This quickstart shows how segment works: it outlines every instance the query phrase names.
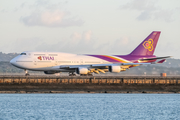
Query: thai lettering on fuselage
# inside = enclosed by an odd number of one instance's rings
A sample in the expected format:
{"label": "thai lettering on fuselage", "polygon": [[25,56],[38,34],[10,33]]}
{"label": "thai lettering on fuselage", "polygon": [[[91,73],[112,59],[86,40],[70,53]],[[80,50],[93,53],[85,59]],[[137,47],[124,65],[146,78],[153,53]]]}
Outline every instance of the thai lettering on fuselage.
{"label": "thai lettering on fuselage", "polygon": [[43,60],[54,60],[54,57],[50,56],[42,56]]}
{"label": "thai lettering on fuselage", "polygon": [[52,56],[39,56],[38,59],[41,60],[54,60],[54,57]]}

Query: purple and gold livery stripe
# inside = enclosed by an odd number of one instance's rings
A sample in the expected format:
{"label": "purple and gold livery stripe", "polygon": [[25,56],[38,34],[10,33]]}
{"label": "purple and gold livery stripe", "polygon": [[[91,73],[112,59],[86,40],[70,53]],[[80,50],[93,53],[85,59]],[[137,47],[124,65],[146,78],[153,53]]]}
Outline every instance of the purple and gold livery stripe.
{"label": "purple and gold livery stripe", "polygon": [[117,63],[118,62],[123,63],[127,63],[127,61],[121,59],[116,57],[105,55],[87,55],[90,56],[95,57],[100,59],[105,60],[109,62]]}

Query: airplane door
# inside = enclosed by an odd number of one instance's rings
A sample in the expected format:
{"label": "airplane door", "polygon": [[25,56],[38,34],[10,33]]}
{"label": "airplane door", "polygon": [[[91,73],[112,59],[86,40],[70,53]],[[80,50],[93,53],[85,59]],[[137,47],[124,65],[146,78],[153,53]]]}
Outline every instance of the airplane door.
{"label": "airplane door", "polygon": [[31,58],[31,53],[29,53],[27,54],[28,58]]}
{"label": "airplane door", "polygon": [[56,54],[48,53],[50,61],[51,61],[51,66],[57,66],[58,64],[57,57],[58,59],[58,54]]}
{"label": "airplane door", "polygon": [[80,62],[81,65],[83,65],[83,59],[81,59]]}
{"label": "airplane door", "polygon": [[57,66],[58,64],[57,58],[55,56],[53,61],[52,59],[52,64],[53,66]]}
{"label": "airplane door", "polygon": [[35,57],[34,60],[34,65],[37,65],[37,61]]}

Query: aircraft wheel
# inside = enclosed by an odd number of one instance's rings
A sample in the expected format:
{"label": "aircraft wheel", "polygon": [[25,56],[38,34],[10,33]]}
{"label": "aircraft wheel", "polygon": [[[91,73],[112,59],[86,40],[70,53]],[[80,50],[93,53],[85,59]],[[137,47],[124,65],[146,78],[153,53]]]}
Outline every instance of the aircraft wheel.
{"label": "aircraft wheel", "polygon": [[73,73],[69,73],[69,76],[75,76],[77,75]]}
{"label": "aircraft wheel", "polygon": [[94,76],[92,74],[88,74],[88,76]]}
{"label": "aircraft wheel", "polygon": [[28,70],[24,70],[25,72],[25,76],[29,76],[30,74],[29,75]]}
{"label": "aircraft wheel", "polygon": [[28,73],[26,74],[24,75],[26,76],[30,76],[30,74]]}

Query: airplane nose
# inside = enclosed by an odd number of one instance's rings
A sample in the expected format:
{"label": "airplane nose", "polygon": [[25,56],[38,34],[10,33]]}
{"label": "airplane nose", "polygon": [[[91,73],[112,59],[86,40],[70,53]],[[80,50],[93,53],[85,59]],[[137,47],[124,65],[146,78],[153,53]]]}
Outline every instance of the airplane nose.
{"label": "airplane nose", "polygon": [[10,64],[14,65],[16,61],[13,59],[10,61]]}

